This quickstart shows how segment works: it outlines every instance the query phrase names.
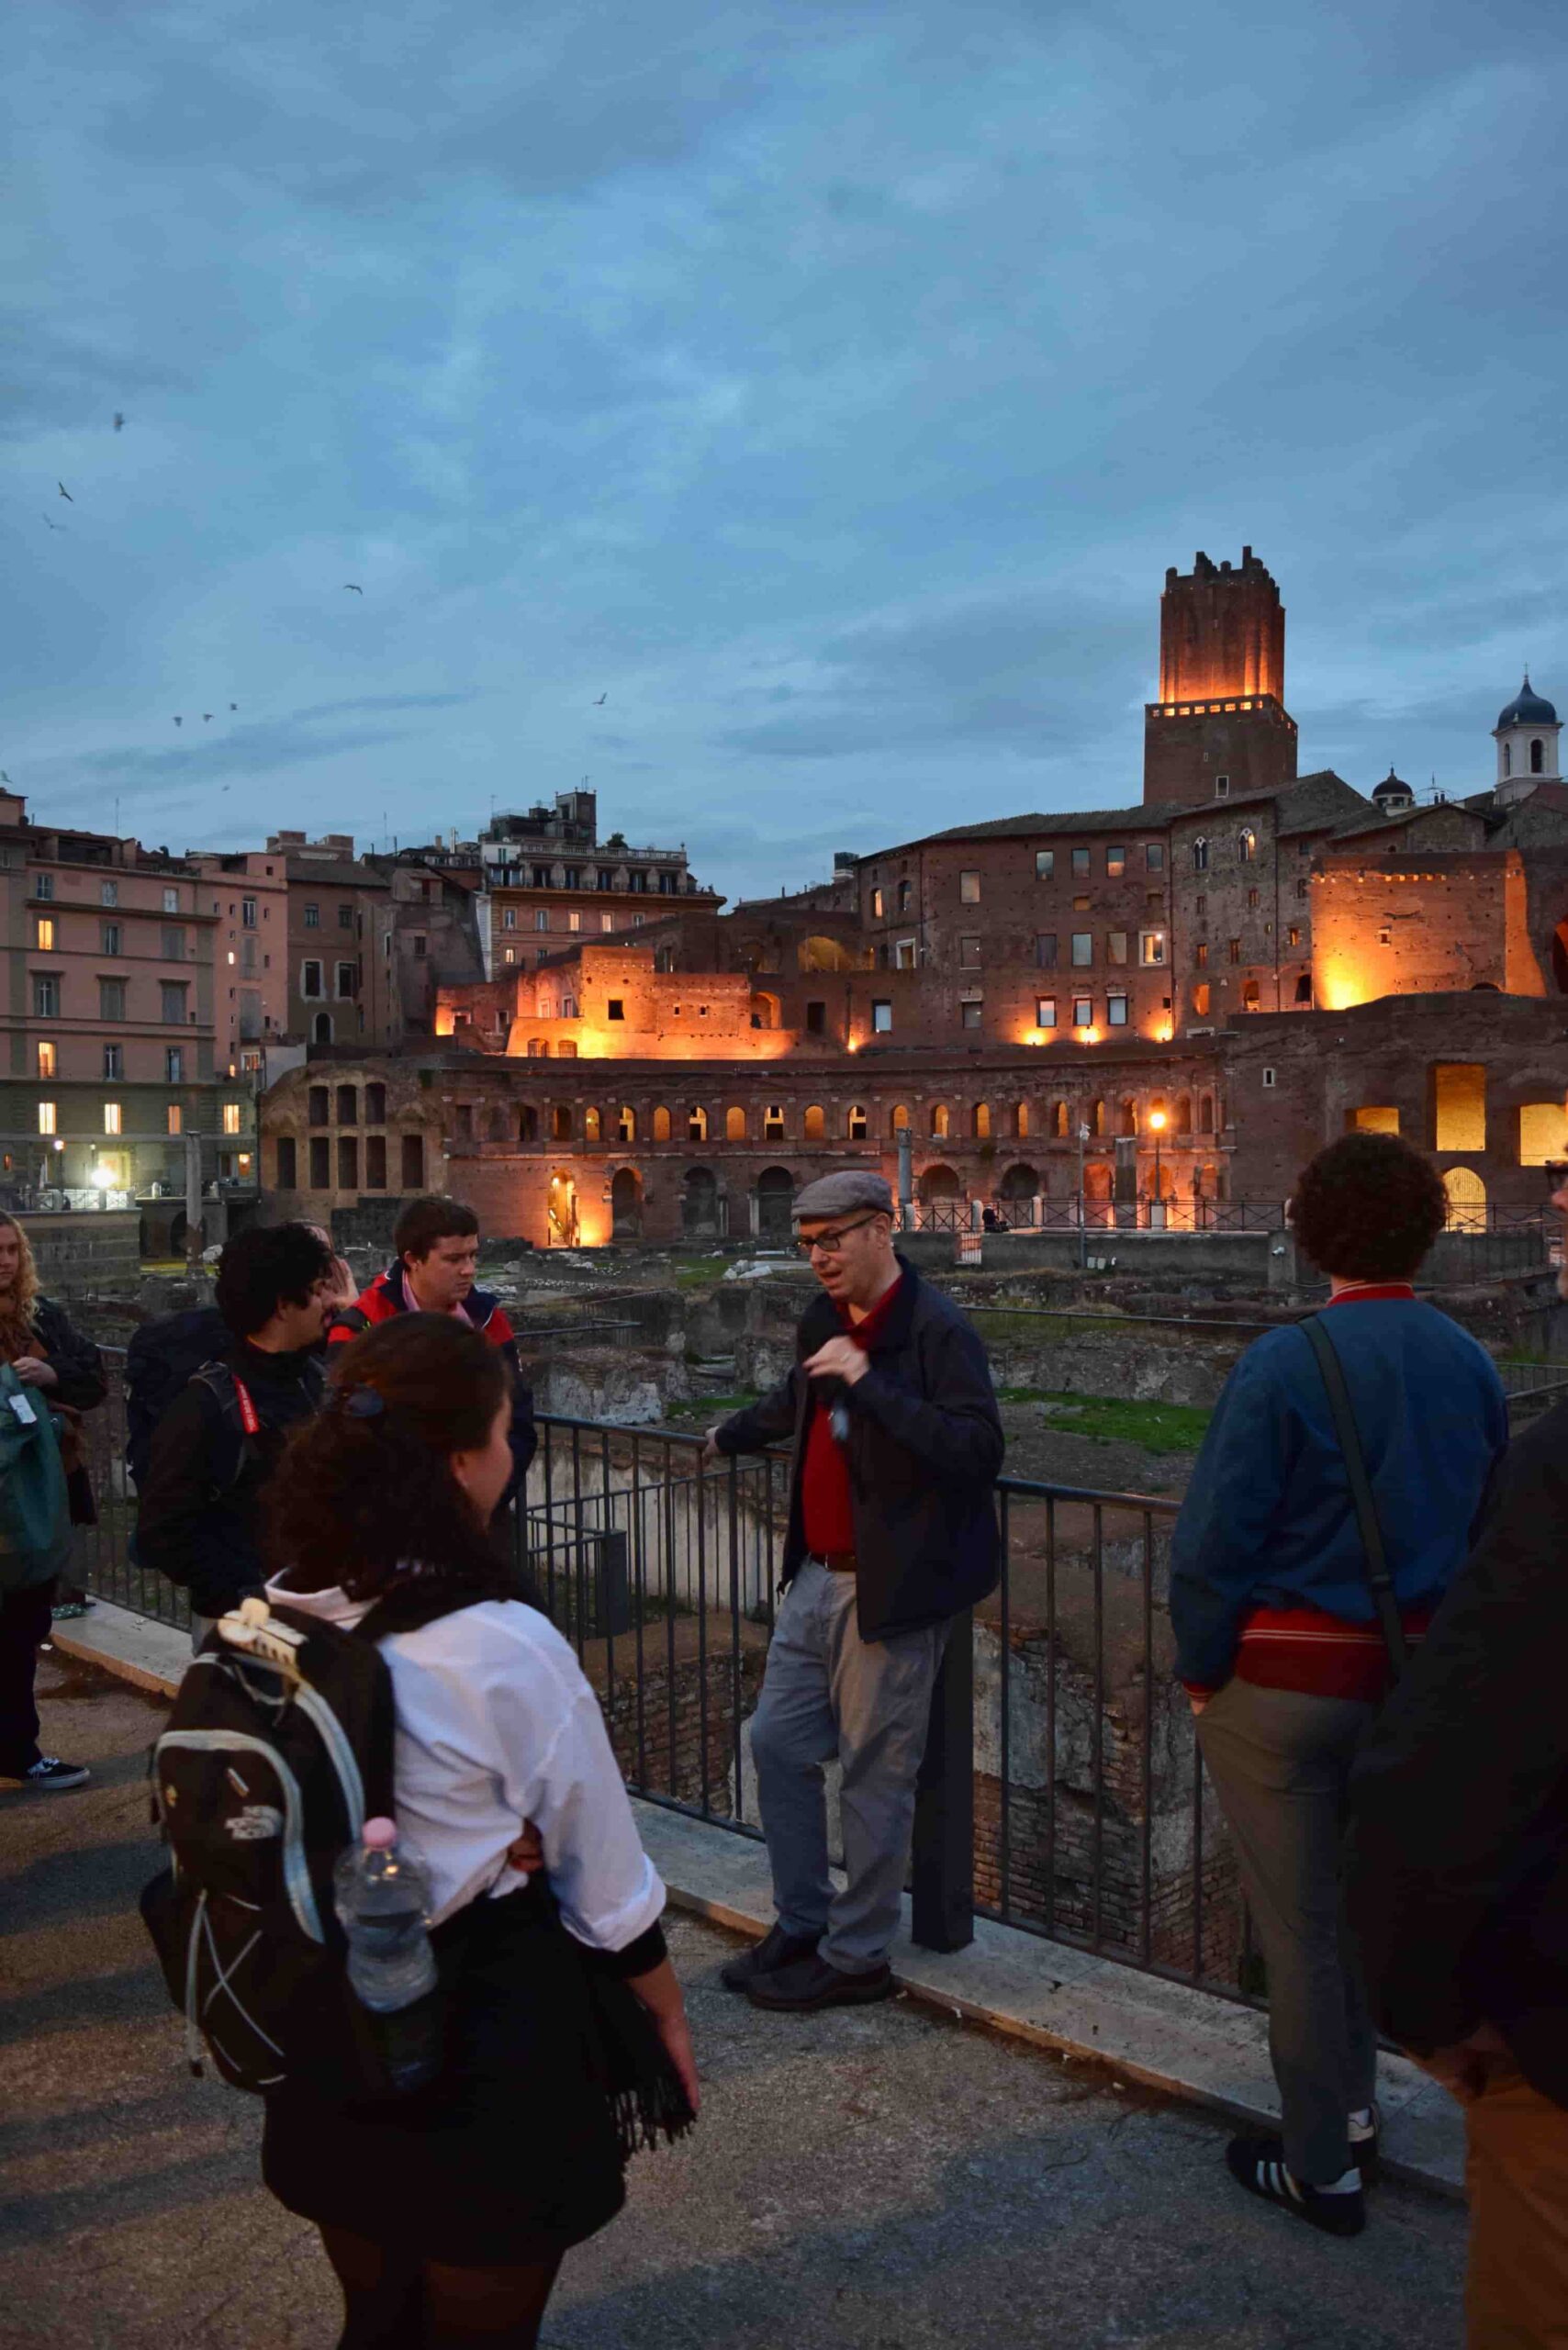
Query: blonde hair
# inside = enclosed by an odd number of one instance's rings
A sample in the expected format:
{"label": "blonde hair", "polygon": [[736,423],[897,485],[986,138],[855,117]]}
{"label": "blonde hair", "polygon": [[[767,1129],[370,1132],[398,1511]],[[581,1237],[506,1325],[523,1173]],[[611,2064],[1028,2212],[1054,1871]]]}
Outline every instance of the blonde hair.
{"label": "blonde hair", "polygon": [[39,1293],[37,1266],[27,1232],[15,1217],[0,1210],[0,1227],[8,1227],[17,1234],[19,1256],[16,1282],[8,1297],[0,1297],[0,1360],[9,1360],[28,1350],[33,1340],[35,1310]]}

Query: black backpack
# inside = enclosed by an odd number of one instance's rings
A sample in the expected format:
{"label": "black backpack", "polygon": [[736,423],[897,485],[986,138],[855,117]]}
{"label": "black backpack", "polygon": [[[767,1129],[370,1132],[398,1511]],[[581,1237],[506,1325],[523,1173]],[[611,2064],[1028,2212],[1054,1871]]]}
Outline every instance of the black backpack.
{"label": "black backpack", "polygon": [[127,1440],[124,1457],[129,1472],[140,1491],[145,1484],[153,1432],[164,1413],[194,1375],[228,1349],[232,1336],[216,1307],[203,1307],[163,1315],[142,1326],[132,1335],[127,1351],[125,1372]]}
{"label": "black backpack", "polygon": [[229,2084],[259,2093],[303,2075],[323,2094],[355,2100],[390,2095],[391,2082],[372,2029],[346,1978],[346,1943],[332,1905],[332,1871],[344,1848],[359,1841],[364,1819],[393,1813],[395,1718],[391,1675],[375,1643],[382,1631],[411,1629],[471,1601],[398,1595],[395,1621],[383,1602],[352,1632],[255,1597],[219,1621],[185,1673],[167,1726],[151,1751],[153,1815],[170,1849],[171,1866],[145,1887],[140,1905],[173,2002],[185,2016],[187,2059],[199,2075],[204,2045]]}

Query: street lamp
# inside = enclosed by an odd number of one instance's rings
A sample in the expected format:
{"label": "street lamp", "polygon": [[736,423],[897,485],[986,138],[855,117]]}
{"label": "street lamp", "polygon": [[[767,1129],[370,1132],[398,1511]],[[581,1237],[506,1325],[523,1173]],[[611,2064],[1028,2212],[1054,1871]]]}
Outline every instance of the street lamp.
{"label": "street lamp", "polygon": [[1087,1230],[1084,1192],[1085,1187],[1085,1147],[1090,1139],[1091,1130],[1087,1124],[1080,1123],[1077,1127],[1079,1183],[1078,1188],[1078,1214],[1080,1236],[1079,1258],[1081,1270],[1087,1266]]}
{"label": "street lamp", "polygon": [[1150,1113],[1149,1124],[1155,1137],[1154,1199],[1151,1209],[1150,1228],[1164,1228],[1165,1214],[1161,1185],[1160,1164],[1160,1138],[1166,1125],[1166,1113],[1161,1110],[1155,1110]]}
{"label": "street lamp", "polygon": [[100,1210],[106,1205],[106,1192],[114,1181],[114,1170],[101,1161],[92,1169],[89,1180],[92,1187],[97,1192]]}

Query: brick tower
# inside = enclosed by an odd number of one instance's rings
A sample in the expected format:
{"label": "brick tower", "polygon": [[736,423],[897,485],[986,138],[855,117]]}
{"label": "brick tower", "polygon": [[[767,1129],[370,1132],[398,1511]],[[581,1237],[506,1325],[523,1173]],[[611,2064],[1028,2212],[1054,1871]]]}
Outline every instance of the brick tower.
{"label": "brick tower", "polygon": [[1278,788],[1296,777],[1296,726],[1283,707],[1284,612],[1273,577],[1248,546],[1238,567],[1227,561],[1217,566],[1200,551],[1190,576],[1169,567],[1161,604],[1159,700],[1146,706],[1144,804],[1189,804]]}

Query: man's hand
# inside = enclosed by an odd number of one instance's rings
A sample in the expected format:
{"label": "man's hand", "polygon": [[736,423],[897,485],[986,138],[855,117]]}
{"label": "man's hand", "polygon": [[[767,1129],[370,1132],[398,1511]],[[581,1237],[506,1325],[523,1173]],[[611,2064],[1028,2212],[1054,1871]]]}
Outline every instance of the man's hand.
{"label": "man's hand", "polygon": [[829,1339],[802,1367],[810,1377],[837,1377],[849,1386],[857,1384],[868,1369],[868,1357],[864,1349],[846,1336],[837,1336]]}
{"label": "man's hand", "polygon": [[544,1854],[541,1837],[533,1823],[525,1821],[521,1833],[508,1849],[507,1859],[510,1868],[528,1876],[543,1869]]}
{"label": "man's hand", "polygon": [[1194,1718],[1201,1716],[1211,1701],[1212,1696],[1215,1693],[1207,1691],[1198,1692],[1190,1690],[1186,1693],[1191,1709]]}
{"label": "man's hand", "polygon": [[16,1359],[13,1368],[17,1377],[23,1383],[47,1389],[57,1387],[59,1383],[58,1372],[50,1364],[40,1359],[29,1355]]}
{"label": "man's hand", "polygon": [[718,1443],[720,1424],[714,1424],[706,1432],[701,1459],[704,1463],[716,1462],[723,1457]]}
{"label": "man's hand", "polygon": [[1424,2055],[1412,2055],[1412,2061],[1434,2078],[1462,2104],[1473,2101],[1484,2092],[1495,2072],[1513,2062],[1508,2048],[1495,2028],[1484,2021],[1463,2040]]}

